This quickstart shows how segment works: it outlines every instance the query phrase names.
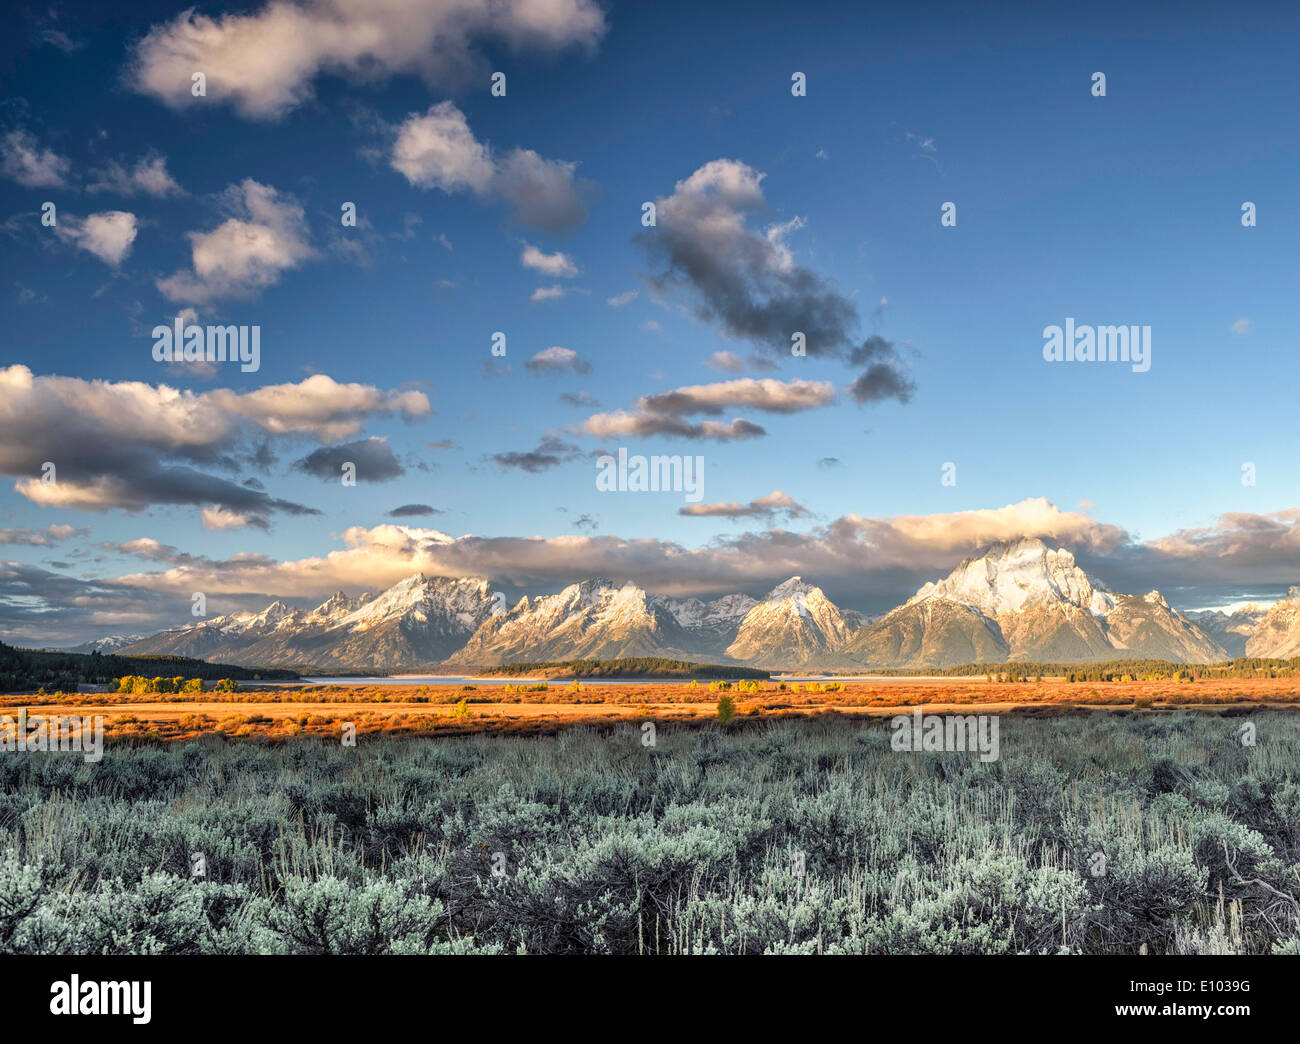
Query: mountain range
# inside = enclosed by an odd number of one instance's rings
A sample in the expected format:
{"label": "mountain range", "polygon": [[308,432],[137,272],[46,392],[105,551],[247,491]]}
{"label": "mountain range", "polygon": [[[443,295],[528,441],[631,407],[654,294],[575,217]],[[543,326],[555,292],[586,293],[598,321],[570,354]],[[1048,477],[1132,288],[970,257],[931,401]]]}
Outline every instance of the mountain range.
{"label": "mountain range", "polygon": [[708,601],[652,594],[634,584],[595,577],[508,607],[487,579],[411,576],[382,592],[351,597],[339,592],[312,610],[295,609],[277,600],[258,613],[239,612],[179,626],[120,647],[124,654],[177,654],[236,664],[379,672],[441,667],[469,668],[521,662],[654,656],[794,669],[939,668],[974,662],[1082,662],[1134,657],[1206,664],[1239,656],[1300,656],[1300,586],[1269,610],[1180,614],[1156,590],[1142,595],[1118,594],[1080,568],[1070,551],[1029,539],[990,546],[959,564],[948,576],[923,586],[907,602],[875,620],[835,605],[820,588],[796,575],[758,599],[734,593]]}

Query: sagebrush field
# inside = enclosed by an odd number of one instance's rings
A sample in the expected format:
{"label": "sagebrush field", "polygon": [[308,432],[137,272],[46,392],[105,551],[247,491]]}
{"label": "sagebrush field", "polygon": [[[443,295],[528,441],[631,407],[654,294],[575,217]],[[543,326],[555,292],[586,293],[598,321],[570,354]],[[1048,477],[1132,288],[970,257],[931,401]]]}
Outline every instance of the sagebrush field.
{"label": "sagebrush field", "polygon": [[[888,719],[841,716],[791,720],[739,719],[731,725],[660,722],[652,746],[636,722],[531,736],[475,735],[437,739],[364,733],[355,747],[308,735],[287,742],[209,735],[184,743],[118,739],[94,765],[63,753],[0,757],[0,951],[25,953],[582,953],[785,952],[886,953],[1300,953],[1300,714],[1232,706],[1221,714],[1098,712],[1002,717],[1000,759],[985,764],[971,754],[892,751]],[[1253,747],[1240,740],[1246,722],[1255,728]]]}

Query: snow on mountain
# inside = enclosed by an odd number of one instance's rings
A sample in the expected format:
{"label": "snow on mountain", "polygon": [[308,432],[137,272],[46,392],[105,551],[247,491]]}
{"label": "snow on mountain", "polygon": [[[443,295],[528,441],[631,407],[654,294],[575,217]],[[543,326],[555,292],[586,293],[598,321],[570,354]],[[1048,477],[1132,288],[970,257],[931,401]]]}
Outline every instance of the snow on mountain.
{"label": "snow on mountain", "polygon": [[746,594],[729,594],[707,602],[697,598],[677,599],[656,595],[655,601],[666,608],[682,628],[693,636],[695,647],[716,653],[724,649],[735,639],[737,631],[746,614],[759,602]]}
{"label": "snow on mountain", "polygon": [[[923,585],[909,601],[873,621],[836,605],[815,585],[795,575],[773,588],[761,601],[740,593],[707,600],[650,594],[638,585],[597,577],[572,584],[553,594],[521,599],[508,609],[486,579],[410,576],[379,593],[351,597],[340,591],[309,611],[275,601],[259,612],[237,612],[180,626],[121,647],[131,654],[178,654],[240,664],[385,671],[451,662],[463,666],[580,658],[603,659],[651,656],[780,667],[837,668],[895,667],[920,668],[1005,660],[1079,662],[1126,657],[1202,662],[1226,659],[1230,653],[1215,636],[1217,621],[1203,616],[1210,631],[1172,608],[1156,591],[1140,596],[1117,594],[1085,572],[1067,549],[1051,548],[1038,539],[995,545],[959,564],[947,577]],[[1254,634],[1251,655],[1297,655],[1300,650],[1300,589],[1293,589],[1291,601],[1278,602]],[[1235,613],[1228,627],[1243,628],[1248,619]]]}
{"label": "snow on mountain", "polygon": [[739,626],[735,640],[726,648],[726,655],[733,659],[762,666],[793,667],[838,662],[837,656],[861,629],[861,617],[855,613],[843,611],[828,599],[820,588],[794,576],[777,586],[747,612]]}
{"label": "snow on mountain", "polygon": [[128,645],[140,640],[143,635],[129,635],[115,634],[106,636],[83,643],[65,650],[72,653],[88,654],[94,652],[105,654],[113,653]]}
{"label": "snow on mountain", "polygon": [[[696,637],[673,613],[673,600],[651,595],[632,583],[617,584],[605,578],[596,578],[570,585],[554,595],[521,600],[511,609],[487,619],[454,658],[459,663],[481,665],[580,658],[603,659],[649,656],[688,657],[697,647]],[[677,606],[680,611],[708,619],[709,607]]]}
{"label": "snow on mountain", "polygon": [[926,584],[909,600],[909,604],[940,596],[971,606],[990,617],[1046,604],[1067,603],[1087,609],[1095,616],[1102,617],[1115,606],[1114,597],[1104,585],[1092,580],[1075,562],[1074,556],[1065,549],[1052,550],[1039,540],[1022,540],[992,546],[976,557],[966,559],[943,580]]}
{"label": "snow on mountain", "polygon": [[439,662],[461,647],[492,611],[495,603],[487,580],[431,578],[416,573],[376,596],[367,594],[351,599],[340,591],[311,611],[296,610],[277,600],[259,613],[238,612],[172,629],[130,645],[131,654],[171,654],[195,656],[219,661],[268,666],[308,666],[327,669],[385,670]]}
{"label": "snow on mountain", "polygon": [[1118,595],[1081,569],[1068,549],[1053,549],[1035,538],[994,545],[960,563],[946,578],[923,585],[909,601],[868,627],[846,652],[866,666],[943,667],[962,663],[1008,659],[1045,662],[1082,662],[1123,656],[1193,662],[1210,662],[1227,658],[1226,649],[1167,603],[1156,591],[1142,596]]}

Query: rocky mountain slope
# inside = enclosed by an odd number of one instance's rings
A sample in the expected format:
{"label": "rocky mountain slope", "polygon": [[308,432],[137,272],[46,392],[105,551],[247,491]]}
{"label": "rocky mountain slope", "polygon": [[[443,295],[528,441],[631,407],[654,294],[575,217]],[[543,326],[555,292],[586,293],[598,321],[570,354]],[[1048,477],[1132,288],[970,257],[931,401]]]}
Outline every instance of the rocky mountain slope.
{"label": "rocky mountain slope", "polygon": [[680,656],[694,643],[690,630],[681,624],[669,605],[630,583],[619,585],[600,577],[570,585],[557,594],[534,599],[522,598],[514,607],[485,621],[453,657],[459,663],[488,666],[515,662],[550,661],[573,658],[604,659],[657,655]]}
{"label": "rocky mountain slope", "polygon": [[1253,605],[1235,611],[1230,614],[1217,610],[1188,611],[1184,615],[1218,642],[1233,658],[1246,656],[1246,645],[1260,622],[1267,615],[1267,608]]}
{"label": "rocky mountain slope", "polygon": [[168,630],[124,648],[126,654],[179,654],[223,662],[277,666],[308,665],[322,669],[386,671],[409,666],[439,662],[461,648],[498,605],[486,580],[431,578],[416,573],[376,596],[349,598],[340,592],[310,611],[294,610],[278,600],[259,613],[234,613]]}
{"label": "rocky mountain slope", "polygon": [[793,669],[938,668],[973,662],[1037,661],[1081,662],[1130,657],[1206,663],[1230,658],[1232,653],[1216,635],[1233,636],[1254,656],[1300,656],[1300,589],[1269,611],[1248,643],[1241,633],[1247,618],[1201,616],[1205,626],[1172,608],[1158,592],[1132,596],[1114,592],[1080,568],[1070,552],[1035,539],[993,546],[961,563],[945,578],[923,585],[909,601],[874,621],[834,604],[820,588],[796,576],[775,587],[761,601],[740,593],[707,600],[654,595],[633,584],[594,577],[552,594],[522,598],[511,608],[486,580],[409,576],[384,592],[352,598],[340,592],[313,609],[295,609],[277,600],[258,613],[240,612],[184,625],[124,646],[126,654],[177,654],[239,664],[385,672],[445,663],[462,668],[520,662],[653,656]]}
{"label": "rocky mountain slope", "polygon": [[1255,657],[1288,658],[1300,656],[1300,585],[1289,588],[1288,596],[1273,605],[1259,622],[1245,646],[1245,655]]}
{"label": "rocky mountain slope", "polygon": [[1118,595],[1085,573],[1068,550],[1050,548],[1040,540],[1027,539],[993,546],[959,564],[945,579],[926,584],[905,604],[864,630],[843,652],[862,666],[932,668],[984,661],[1086,662],[1121,657],[1146,657],[1206,663],[1226,658],[1226,650],[1154,592],[1144,596]]}
{"label": "rocky mountain slope", "polygon": [[798,667],[831,666],[842,663],[841,652],[862,628],[863,618],[855,612],[842,610],[829,600],[821,589],[795,576],[777,586],[760,602],[752,606],[741,621],[734,640],[725,650],[727,658],[760,666]]}

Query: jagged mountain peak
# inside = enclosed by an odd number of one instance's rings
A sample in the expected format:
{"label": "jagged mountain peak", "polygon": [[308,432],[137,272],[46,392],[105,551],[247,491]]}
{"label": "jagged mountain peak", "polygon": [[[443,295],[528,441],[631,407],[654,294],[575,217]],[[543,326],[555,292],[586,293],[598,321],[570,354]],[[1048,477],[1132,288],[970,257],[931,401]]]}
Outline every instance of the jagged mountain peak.
{"label": "jagged mountain peak", "polygon": [[975,608],[989,617],[1045,604],[1066,603],[1087,609],[1096,616],[1103,616],[1114,607],[1114,599],[1106,585],[1090,577],[1076,562],[1073,554],[1065,548],[1052,548],[1037,537],[991,544],[978,554],[965,559],[944,579],[924,585],[908,602],[913,605],[931,598],[946,598]]}
{"label": "jagged mountain peak", "polygon": [[803,580],[801,576],[796,575],[789,578],[774,588],[765,596],[764,601],[769,602],[779,602],[801,595],[806,596],[814,592],[820,592],[820,588]]}

